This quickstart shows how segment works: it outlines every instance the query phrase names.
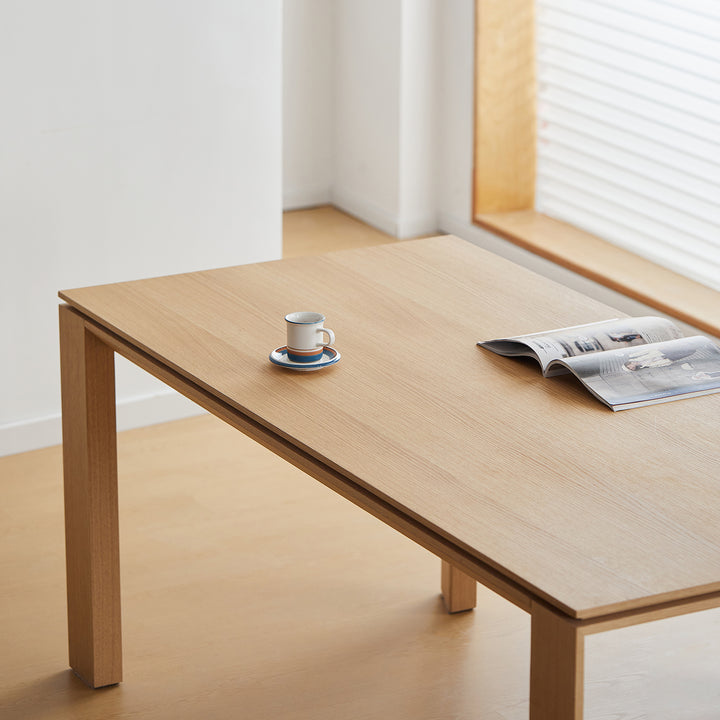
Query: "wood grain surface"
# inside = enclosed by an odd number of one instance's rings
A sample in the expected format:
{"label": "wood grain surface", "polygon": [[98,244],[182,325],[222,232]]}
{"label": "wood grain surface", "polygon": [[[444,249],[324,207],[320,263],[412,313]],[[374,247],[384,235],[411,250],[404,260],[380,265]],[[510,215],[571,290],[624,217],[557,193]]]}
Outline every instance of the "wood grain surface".
{"label": "wood grain surface", "polygon": [[584,635],[564,617],[540,605],[533,605],[531,616],[530,720],[582,720],[584,712]]}
{"label": "wood grain surface", "polygon": [[529,209],[534,206],[536,165],[536,125],[535,18],[535,0],[480,0],[476,3],[474,165],[473,214]]}
{"label": "wood grain surface", "polygon": [[120,682],[122,677],[119,543],[114,360],[112,350],[85,329],[85,319],[66,305],[59,308],[62,386],[64,490],[69,654],[70,664],[84,681],[95,688]]}
{"label": "wood grain surface", "polygon": [[[65,292],[60,296],[105,327],[254,420],[489,565],[509,580],[574,617],[589,618],[720,590],[720,489],[717,482],[719,396],[709,396],[617,413],[608,411],[570,378],[543,379],[534,364],[497,357],[476,347],[476,341],[616,317],[620,313],[455,238],[447,237]],[[270,365],[267,354],[284,341],[283,315],[294,310],[319,310],[336,333],[342,362],[319,373],[297,374]]]}
{"label": "wood grain surface", "polygon": [[445,608],[451,613],[464,612],[475,608],[477,604],[477,582],[472,578],[447,561],[442,561],[441,570],[441,589]]}

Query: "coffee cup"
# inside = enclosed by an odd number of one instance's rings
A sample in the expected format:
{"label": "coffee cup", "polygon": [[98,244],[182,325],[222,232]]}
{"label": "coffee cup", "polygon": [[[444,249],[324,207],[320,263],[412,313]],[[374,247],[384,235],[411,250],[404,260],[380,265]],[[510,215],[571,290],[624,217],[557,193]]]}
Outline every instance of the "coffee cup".
{"label": "coffee cup", "polygon": [[[326,318],[320,313],[314,312],[294,312],[285,316],[287,327],[287,356],[289,360],[299,363],[310,363],[322,359],[325,347],[334,344],[335,338],[333,331],[322,326]],[[328,342],[323,342],[325,334]]]}

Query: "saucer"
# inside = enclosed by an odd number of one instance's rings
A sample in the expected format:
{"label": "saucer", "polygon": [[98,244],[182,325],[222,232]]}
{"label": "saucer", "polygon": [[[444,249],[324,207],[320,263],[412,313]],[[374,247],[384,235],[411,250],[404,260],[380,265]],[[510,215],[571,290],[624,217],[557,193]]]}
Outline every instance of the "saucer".
{"label": "saucer", "polygon": [[340,353],[334,348],[325,346],[321,359],[307,363],[301,363],[290,360],[287,356],[287,346],[282,346],[277,348],[270,354],[269,359],[273,364],[290,369],[294,370],[307,372],[321,369],[337,363],[341,357]]}

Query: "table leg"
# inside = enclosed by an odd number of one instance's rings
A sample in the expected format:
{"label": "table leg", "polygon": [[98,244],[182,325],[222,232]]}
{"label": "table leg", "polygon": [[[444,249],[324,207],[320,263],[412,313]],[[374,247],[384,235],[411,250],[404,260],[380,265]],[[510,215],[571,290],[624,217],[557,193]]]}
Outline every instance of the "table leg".
{"label": "table leg", "polygon": [[118,683],[122,678],[116,429],[115,422],[114,356],[112,350],[87,331],[82,317],[67,306],[60,306],[60,338],[62,401],[64,485],[69,654],[70,666],[90,686],[97,687]]}
{"label": "table leg", "polygon": [[537,603],[533,603],[531,611],[531,658],[530,681],[530,720],[582,720],[583,714],[584,652],[584,633],[572,620]]}
{"label": "table leg", "polygon": [[476,595],[477,583],[474,579],[443,559],[442,564],[441,582],[442,594],[445,606],[449,614],[473,609],[476,605]]}

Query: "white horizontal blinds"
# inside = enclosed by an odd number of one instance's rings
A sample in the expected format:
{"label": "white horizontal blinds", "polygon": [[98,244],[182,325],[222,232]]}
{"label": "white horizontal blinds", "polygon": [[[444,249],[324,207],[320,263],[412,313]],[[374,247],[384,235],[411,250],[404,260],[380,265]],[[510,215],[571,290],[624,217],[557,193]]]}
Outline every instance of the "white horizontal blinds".
{"label": "white horizontal blinds", "polygon": [[710,286],[720,290],[720,0],[537,0],[538,146],[536,210],[568,222]]}

